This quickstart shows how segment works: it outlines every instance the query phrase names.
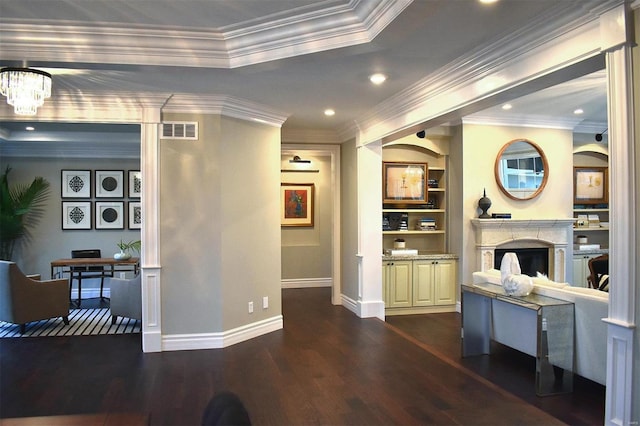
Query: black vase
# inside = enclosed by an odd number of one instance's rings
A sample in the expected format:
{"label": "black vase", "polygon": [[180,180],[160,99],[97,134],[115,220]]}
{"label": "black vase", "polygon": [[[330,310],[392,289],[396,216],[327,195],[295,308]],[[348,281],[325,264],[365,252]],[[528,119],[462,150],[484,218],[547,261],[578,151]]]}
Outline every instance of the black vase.
{"label": "black vase", "polygon": [[479,218],[491,218],[491,217],[487,212],[491,205],[491,200],[487,197],[486,196],[486,190],[484,190],[483,193],[483,197],[479,199],[478,203],[478,207],[482,210],[482,212],[479,216]]}

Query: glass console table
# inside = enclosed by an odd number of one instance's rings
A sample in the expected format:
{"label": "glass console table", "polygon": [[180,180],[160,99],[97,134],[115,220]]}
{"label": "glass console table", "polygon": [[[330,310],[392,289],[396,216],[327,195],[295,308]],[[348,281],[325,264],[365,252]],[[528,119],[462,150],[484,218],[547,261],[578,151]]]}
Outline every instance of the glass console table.
{"label": "glass console table", "polygon": [[472,285],[462,285],[462,357],[490,354],[490,341],[493,340],[535,357],[536,361],[536,374],[535,378],[536,394],[541,396],[572,392],[573,388],[574,344],[574,303],[535,294],[525,296],[508,296],[502,286],[489,283],[480,283]]}

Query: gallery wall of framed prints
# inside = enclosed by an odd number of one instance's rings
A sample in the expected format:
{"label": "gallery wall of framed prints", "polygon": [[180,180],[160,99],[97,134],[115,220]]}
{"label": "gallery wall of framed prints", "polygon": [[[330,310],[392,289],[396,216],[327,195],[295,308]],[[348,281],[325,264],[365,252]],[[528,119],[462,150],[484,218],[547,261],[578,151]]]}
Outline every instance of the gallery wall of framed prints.
{"label": "gallery wall of framed prints", "polygon": [[121,230],[127,227],[131,230],[141,229],[142,218],[140,201],[142,188],[141,170],[77,170],[65,169],[61,170],[62,230],[112,230],[117,229]]}

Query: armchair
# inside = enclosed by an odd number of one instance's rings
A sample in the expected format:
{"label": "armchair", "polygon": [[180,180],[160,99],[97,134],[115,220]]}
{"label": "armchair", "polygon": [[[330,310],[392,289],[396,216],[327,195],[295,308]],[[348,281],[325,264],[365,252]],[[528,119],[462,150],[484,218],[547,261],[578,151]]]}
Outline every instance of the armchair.
{"label": "armchair", "polygon": [[609,291],[609,277],[608,275],[609,257],[608,253],[603,255],[590,259],[588,263],[590,274],[588,278],[588,282],[591,287],[597,289],[604,291]]}
{"label": "armchair", "polygon": [[29,278],[21,271],[14,262],[0,261],[0,320],[20,325],[20,333],[24,333],[27,323],[35,321],[57,317],[62,317],[65,324],[69,324],[69,302],[68,295],[69,283],[68,279],[60,279],[40,281]]}
{"label": "armchair", "polygon": [[141,274],[131,279],[107,278],[107,284],[110,289],[110,306],[112,317],[112,324],[115,324],[118,316],[126,317],[142,321],[142,305],[141,282]]}

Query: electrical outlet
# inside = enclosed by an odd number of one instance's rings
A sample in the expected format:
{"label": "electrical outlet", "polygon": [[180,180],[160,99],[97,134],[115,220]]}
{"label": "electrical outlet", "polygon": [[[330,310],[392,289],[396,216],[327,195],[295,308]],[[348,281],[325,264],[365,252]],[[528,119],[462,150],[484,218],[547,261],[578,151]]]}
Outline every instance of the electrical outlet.
{"label": "electrical outlet", "polygon": [[268,296],[264,296],[263,299],[263,309],[267,309],[269,305],[268,298]]}
{"label": "electrical outlet", "polygon": [[251,301],[249,302],[248,303],[248,311],[250,314],[253,313],[254,309],[253,302]]}
{"label": "electrical outlet", "polygon": [[126,273],[124,272],[120,272],[119,274],[119,278],[121,279],[125,279],[126,277]]}

